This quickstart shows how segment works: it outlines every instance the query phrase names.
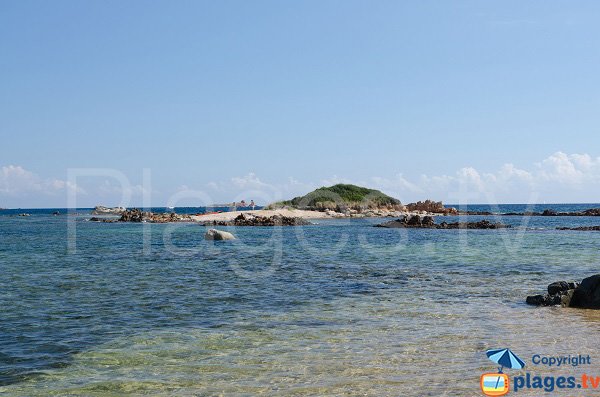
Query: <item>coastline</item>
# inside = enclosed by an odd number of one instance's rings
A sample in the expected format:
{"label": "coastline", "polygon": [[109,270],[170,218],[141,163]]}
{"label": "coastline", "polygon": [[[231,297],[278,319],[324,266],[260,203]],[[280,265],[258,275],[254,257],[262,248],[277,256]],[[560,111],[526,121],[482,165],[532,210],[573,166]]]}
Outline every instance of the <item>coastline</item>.
{"label": "coastline", "polygon": [[328,219],[355,218],[381,218],[420,215],[429,215],[433,216],[441,214],[432,214],[420,211],[407,212],[401,211],[369,210],[364,212],[350,211],[346,213],[342,213],[331,211],[324,211],[304,210],[287,208],[269,210],[265,209],[257,210],[235,211],[208,214],[204,215],[191,215],[190,218],[196,222],[227,222],[232,221],[237,217],[241,215],[245,215],[267,217],[280,216],[284,217],[297,218],[305,220]]}

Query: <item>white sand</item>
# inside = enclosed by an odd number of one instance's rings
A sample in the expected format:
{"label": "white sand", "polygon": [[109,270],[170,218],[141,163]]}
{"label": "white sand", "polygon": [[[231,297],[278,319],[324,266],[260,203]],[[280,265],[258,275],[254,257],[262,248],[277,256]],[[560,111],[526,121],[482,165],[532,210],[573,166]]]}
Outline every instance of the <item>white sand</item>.
{"label": "white sand", "polygon": [[241,214],[256,215],[267,217],[277,215],[289,217],[296,217],[304,219],[318,219],[333,218],[325,212],[293,209],[287,209],[265,210],[233,211],[229,212],[224,212],[216,214],[198,215],[191,216],[192,220],[201,222],[210,221],[230,221],[232,220]]}

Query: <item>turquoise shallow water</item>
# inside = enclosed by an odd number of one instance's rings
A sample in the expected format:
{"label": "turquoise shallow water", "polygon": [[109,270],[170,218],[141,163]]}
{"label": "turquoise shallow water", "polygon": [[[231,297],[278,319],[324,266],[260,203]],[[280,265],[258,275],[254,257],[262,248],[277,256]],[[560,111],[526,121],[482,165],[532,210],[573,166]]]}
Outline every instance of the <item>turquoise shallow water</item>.
{"label": "turquoise shallow water", "polygon": [[[527,294],[542,292],[546,284],[561,279],[579,279],[600,271],[599,233],[555,231],[554,226],[600,225],[600,218],[504,217],[502,221],[515,225],[511,231],[393,230],[370,227],[381,220],[333,220],[299,228],[229,228],[240,240],[228,244],[203,241],[204,227],[192,224],[160,225],[86,223],[83,216],[70,223],[65,216],[54,217],[42,212],[27,218],[0,216],[0,286],[0,392],[9,396],[234,395],[479,396],[479,374],[497,369],[484,355],[487,348],[510,347],[529,363],[532,354],[592,354],[593,368],[560,369],[530,368],[542,375],[592,373],[600,359],[598,340],[600,317],[596,312],[555,308],[532,308],[523,303]],[[70,252],[67,236],[74,226],[77,252]],[[539,391],[522,391],[521,395],[539,395]]]}

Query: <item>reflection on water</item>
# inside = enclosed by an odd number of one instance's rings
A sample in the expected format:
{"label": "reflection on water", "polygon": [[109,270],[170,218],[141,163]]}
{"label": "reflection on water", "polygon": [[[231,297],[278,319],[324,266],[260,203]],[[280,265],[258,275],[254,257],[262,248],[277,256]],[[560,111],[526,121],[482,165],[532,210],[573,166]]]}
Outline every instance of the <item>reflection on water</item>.
{"label": "reflection on water", "polygon": [[[510,231],[502,237],[495,231],[470,232],[415,230],[405,233],[369,227],[370,221],[323,222],[319,225],[298,229],[237,228],[238,243],[216,246],[202,240],[203,228],[191,224],[178,228],[171,238],[178,251],[164,249],[163,225],[152,225],[152,252],[142,255],[141,225],[78,224],[78,255],[67,253],[63,220],[25,222],[0,219],[6,237],[0,255],[3,266],[1,304],[1,392],[13,396],[240,395],[321,396],[325,395],[406,396],[479,396],[479,375],[497,369],[485,356],[485,349],[509,347],[529,364],[523,371],[509,371],[510,376],[528,371],[542,376],[593,373],[600,358],[597,336],[600,329],[600,312],[570,309],[529,307],[523,304],[525,295],[540,292],[551,280],[580,278],[597,272],[596,233],[563,233],[551,230]],[[591,354],[593,367],[550,368],[531,365],[531,355]],[[541,392],[522,389],[519,394],[536,397]],[[548,220],[534,219],[541,229]]]}

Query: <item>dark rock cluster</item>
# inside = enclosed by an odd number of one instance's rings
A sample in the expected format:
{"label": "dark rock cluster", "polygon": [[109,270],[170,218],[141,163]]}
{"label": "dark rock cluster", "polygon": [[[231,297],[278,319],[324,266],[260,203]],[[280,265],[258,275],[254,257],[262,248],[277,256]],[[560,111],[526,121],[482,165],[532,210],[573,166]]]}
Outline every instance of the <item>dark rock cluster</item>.
{"label": "dark rock cluster", "polygon": [[231,221],[207,221],[202,224],[206,226],[289,226],[310,225],[311,223],[301,218],[295,217],[289,217],[276,215],[272,216],[264,216],[240,214]]}
{"label": "dark rock cluster", "polygon": [[548,285],[547,290],[548,294],[528,296],[526,299],[527,304],[538,306],[555,306],[553,305],[569,306],[573,293],[578,284],[574,282],[558,281]]}
{"label": "dark rock cluster", "polygon": [[411,216],[407,216],[391,221],[376,225],[374,227],[393,228],[419,228],[442,229],[493,229],[510,228],[510,225],[506,225],[499,223],[493,223],[487,220],[484,220],[476,222],[457,222],[451,223],[443,222],[439,224],[436,224],[433,217],[429,216],[420,217],[419,215],[415,215]]}
{"label": "dark rock cluster", "polygon": [[537,295],[529,296],[525,299],[527,304],[539,306],[547,306],[560,305],[564,307],[570,307],[592,309],[600,309],[600,274],[596,274],[583,280],[580,284],[573,282],[560,281],[550,284],[547,289],[548,293],[543,295]]}
{"label": "dark rock cluster", "polygon": [[90,221],[109,223],[118,222],[130,222],[137,223],[141,222],[158,223],[185,222],[190,222],[192,218],[188,215],[181,215],[173,213],[157,213],[142,211],[139,209],[124,210],[119,219],[102,218],[94,217],[90,218]]}

